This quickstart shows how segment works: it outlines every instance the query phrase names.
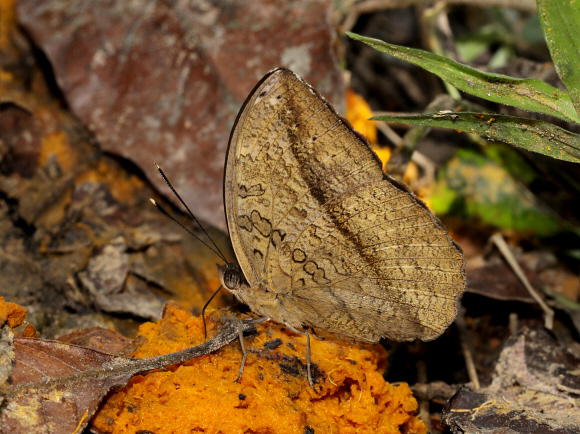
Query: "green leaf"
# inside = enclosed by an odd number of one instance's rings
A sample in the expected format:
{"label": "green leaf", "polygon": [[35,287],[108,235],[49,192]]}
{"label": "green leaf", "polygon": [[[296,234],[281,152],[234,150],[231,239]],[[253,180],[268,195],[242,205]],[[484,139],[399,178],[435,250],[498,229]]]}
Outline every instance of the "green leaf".
{"label": "green leaf", "polygon": [[495,141],[499,141],[528,150],[566,161],[575,162],[580,162],[580,136],[547,122],[510,116],[461,112],[457,113],[445,112],[420,115],[393,115],[372,117],[371,120],[378,120],[388,122],[403,123],[456,130],[462,132],[474,133]]}
{"label": "green leaf", "polygon": [[463,91],[490,101],[511,105],[522,109],[551,115],[566,120],[580,123],[580,118],[573,105],[569,94],[537,79],[521,79],[493,73],[485,73],[442,56],[426,51],[389,44],[379,40],[347,32],[347,35],[354,39],[361,41],[380,51],[419,66],[435,74],[445,81]]}
{"label": "green leaf", "polygon": [[562,0],[558,1],[548,0],[537,0],[538,12],[540,16],[545,39],[551,54],[557,73],[569,92],[577,112],[580,113],[580,4],[575,0]]}
{"label": "green leaf", "polygon": [[472,150],[458,149],[452,159],[448,161],[438,175],[437,181],[429,197],[432,209],[438,214],[448,214],[479,221],[489,226],[517,232],[525,235],[536,234],[540,236],[550,236],[565,230],[561,223],[546,209],[540,204],[532,193],[520,182],[516,180],[500,165]]}

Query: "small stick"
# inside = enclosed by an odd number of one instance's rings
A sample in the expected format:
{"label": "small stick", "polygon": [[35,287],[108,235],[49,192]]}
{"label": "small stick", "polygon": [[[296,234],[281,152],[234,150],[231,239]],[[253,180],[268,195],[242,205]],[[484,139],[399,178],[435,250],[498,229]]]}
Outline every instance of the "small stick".
{"label": "small stick", "polygon": [[515,336],[517,332],[518,328],[518,314],[515,312],[511,312],[509,315],[509,323],[508,323],[510,334],[511,336]]}
{"label": "small stick", "polygon": [[545,328],[552,331],[553,326],[554,312],[544,301],[531,285],[512,253],[509,247],[500,233],[496,233],[491,238],[491,239],[512,269],[516,275],[524,285],[530,294],[543,310],[545,314]]}
{"label": "small stick", "polygon": [[473,358],[471,349],[469,347],[469,342],[470,342],[465,321],[464,312],[464,308],[460,307],[458,314],[456,318],[455,323],[459,331],[460,343],[465,362],[468,375],[470,380],[473,385],[474,391],[480,390],[480,384],[478,378],[477,372]]}
{"label": "small stick", "polygon": [[[431,418],[429,410],[429,399],[425,399],[419,398],[419,413],[423,421],[427,427],[427,432],[433,432],[433,426],[432,428]],[[417,371],[417,379],[419,383],[427,383],[427,369],[426,364],[424,360],[419,360],[416,365]]]}

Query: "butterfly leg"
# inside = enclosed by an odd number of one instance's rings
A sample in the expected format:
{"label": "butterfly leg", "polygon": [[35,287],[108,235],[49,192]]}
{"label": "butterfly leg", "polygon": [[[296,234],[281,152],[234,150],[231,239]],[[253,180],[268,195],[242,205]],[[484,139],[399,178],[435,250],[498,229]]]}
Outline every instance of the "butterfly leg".
{"label": "butterfly leg", "polygon": [[310,344],[310,335],[311,334],[306,331],[300,331],[290,325],[285,323],[286,326],[292,331],[298,334],[306,335],[307,339],[307,359],[306,363],[307,367],[307,378],[310,386],[316,393],[312,379],[311,371]]}
{"label": "butterfly leg", "polygon": [[[242,355],[242,359],[240,367],[239,374],[235,382],[239,383],[242,377],[243,372],[247,356],[247,352],[244,344],[242,327],[241,326],[242,322],[238,320],[238,332],[240,344]],[[267,321],[271,318],[265,317],[249,320],[246,324],[256,324]]]}

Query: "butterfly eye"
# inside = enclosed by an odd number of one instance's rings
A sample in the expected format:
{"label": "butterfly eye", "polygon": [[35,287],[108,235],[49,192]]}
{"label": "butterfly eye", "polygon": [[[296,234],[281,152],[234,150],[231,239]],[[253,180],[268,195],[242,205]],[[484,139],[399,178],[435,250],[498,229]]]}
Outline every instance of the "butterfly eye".
{"label": "butterfly eye", "polygon": [[233,270],[227,270],[224,275],[223,282],[227,289],[235,289],[239,286],[240,280],[239,276],[237,272]]}

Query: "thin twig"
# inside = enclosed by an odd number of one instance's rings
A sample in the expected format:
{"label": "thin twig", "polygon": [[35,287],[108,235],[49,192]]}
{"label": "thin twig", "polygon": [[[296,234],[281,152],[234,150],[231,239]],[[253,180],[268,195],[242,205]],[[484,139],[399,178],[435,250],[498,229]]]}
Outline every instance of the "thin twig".
{"label": "thin twig", "polygon": [[[431,416],[429,410],[429,399],[419,399],[419,413],[423,421],[427,427],[427,432],[433,432],[431,421]],[[424,360],[419,360],[416,365],[417,371],[417,378],[419,383],[427,383],[427,369],[426,364]]]}
{"label": "thin twig", "polygon": [[543,310],[545,314],[545,328],[551,331],[553,326],[554,312],[544,301],[530,283],[516,260],[509,247],[500,233],[495,233],[491,238],[492,242],[496,245],[499,250],[516,275],[524,285],[530,294]]}
{"label": "thin twig", "polygon": [[399,147],[403,146],[403,138],[394,131],[386,122],[380,121],[375,121],[376,126],[378,130],[379,130],[385,135],[388,140],[392,142],[395,147]]}
{"label": "thin twig", "polygon": [[[254,328],[254,322],[250,321],[230,322],[223,325],[216,336],[203,344],[174,353],[152,358],[142,359],[131,359],[119,356],[113,358],[100,367],[53,378],[45,378],[30,382],[0,388],[0,395],[7,399],[12,399],[35,390],[49,390],[60,385],[66,385],[70,383],[76,383],[127,375],[127,372],[132,376],[145,372],[159,369],[200,357],[213,352],[223,347],[239,337],[238,330],[245,331]],[[73,345],[55,341],[60,345]]]}
{"label": "thin twig", "polygon": [[464,308],[460,307],[455,323],[459,331],[460,342],[469,378],[473,386],[474,391],[478,391],[480,389],[480,385],[477,372],[470,347],[471,340],[469,338],[465,321],[464,312]]}
{"label": "thin twig", "polygon": [[510,336],[515,336],[517,332],[518,328],[518,314],[515,312],[511,312],[509,315],[509,322],[508,324],[509,328]]}

